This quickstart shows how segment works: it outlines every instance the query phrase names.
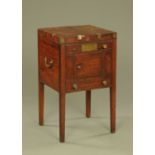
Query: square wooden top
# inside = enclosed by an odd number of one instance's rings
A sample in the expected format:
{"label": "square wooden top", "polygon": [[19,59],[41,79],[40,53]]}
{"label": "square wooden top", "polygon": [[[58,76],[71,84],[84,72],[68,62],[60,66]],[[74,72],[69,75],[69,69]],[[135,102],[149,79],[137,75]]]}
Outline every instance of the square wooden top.
{"label": "square wooden top", "polygon": [[54,27],[43,28],[37,29],[40,31],[52,36],[53,37],[55,37],[55,41],[58,40],[59,40],[58,43],[72,43],[78,41],[91,41],[94,36],[97,36],[97,38],[100,38],[105,35],[110,35],[115,33],[116,32],[112,31],[102,28],[90,25],[80,25],[78,26],[70,26]]}

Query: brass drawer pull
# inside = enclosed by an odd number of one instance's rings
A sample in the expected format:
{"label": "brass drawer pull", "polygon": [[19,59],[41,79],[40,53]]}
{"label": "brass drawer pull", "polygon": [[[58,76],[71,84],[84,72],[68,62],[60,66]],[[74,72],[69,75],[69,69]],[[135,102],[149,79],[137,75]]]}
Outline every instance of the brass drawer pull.
{"label": "brass drawer pull", "polygon": [[74,83],[72,86],[73,89],[76,90],[78,89],[77,84]]}
{"label": "brass drawer pull", "polygon": [[47,58],[46,56],[44,59],[45,66],[48,68],[51,68],[53,66],[54,60],[52,58],[48,63]]}
{"label": "brass drawer pull", "polygon": [[103,85],[107,85],[109,83],[105,80],[103,81],[102,82]]}
{"label": "brass drawer pull", "polygon": [[77,69],[81,69],[81,65],[77,65],[76,67]]}
{"label": "brass drawer pull", "polygon": [[102,47],[104,49],[108,48],[108,45],[107,44],[103,44]]}

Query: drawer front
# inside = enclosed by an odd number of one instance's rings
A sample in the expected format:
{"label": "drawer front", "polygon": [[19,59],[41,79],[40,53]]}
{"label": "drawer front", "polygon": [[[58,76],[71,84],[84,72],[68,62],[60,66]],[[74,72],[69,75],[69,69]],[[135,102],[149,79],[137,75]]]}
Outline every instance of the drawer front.
{"label": "drawer front", "polygon": [[55,89],[56,90],[58,90],[58,76],[59,60],[58,53],[59,53],[57,49],[57,48],[51,46],[46,44],[42,44],[40,47],[39,58],[39,63],[40,61],[39,68],[40,80],[49,86]]}
{"label": "drawer front", "polygon": [[111,70],[112,52],[111,50],[105,50],[107,51],[99,52],[87,53],[83,53],[77,54],[67,55],[66,60],[66,78],[69,79],[80,79],[92,77],[103,77],[110,76],[111,74]]}
{"label": "drawer front", "polygon": [[[111,84],[111,77],[112,67],[111,63],[112,59],[112,52],[109,48],[109,50],[89,53],[78,53],[70,55],[67,55],[66,77],[67,77],[66,85],[66,89],[68,92],[75,91],[92,89],[96,88],[109,87]],[[75,85],[75,89],[74,87]]]}
{"label": "drawer front", "polygon": [[74,92],[84,90],[88,90],[92,89],[103,88],[110,87],[111,85],[111,81],[110,77],[106,78],[100,77],[96,77],[92,78],[85,79],[75,80],[67,80],[66,83],[66,91],[69,92]]}
{"label": "drawer front", "polygon": [[80,32],[76,32],[76,34],[71,36],[70,37],[66,37],[65,40],[66,43],[77,43],[88,42],[93,41],[91,42],[103,41],[112,40],[110,39],[116,38],[116,33],[106,34],[103,35],[99,32],[95,33],[97,34],[95,35],[92,34],[91,36],[90,32],[93,32],[92,29],[88,32],[88,28],[87,31],[85,35],[77,34],[78,33]]}
{"label": "drawer front", "polygon": [[111,49],[112,47],[112,40],[109,40],[109,41],[94,43],[90,43],[76,44],[68,45],[66,46],[66,50],[68,54],[72,53],[76,53],[83,52],[83,53],[90,52],[98,51],[107,49]]}
{"label": "drawer front", "polygon": [[85,53],[80,54],[76,54],[75,57],[75,77],[76,79],[80,79],[92,77],[99,77],[103,75],[103,69],[102,65],[103,57],[103,52],[98,52],[100,53],[96,52],[98,53],[94,52],[96,53],[85,54]]}

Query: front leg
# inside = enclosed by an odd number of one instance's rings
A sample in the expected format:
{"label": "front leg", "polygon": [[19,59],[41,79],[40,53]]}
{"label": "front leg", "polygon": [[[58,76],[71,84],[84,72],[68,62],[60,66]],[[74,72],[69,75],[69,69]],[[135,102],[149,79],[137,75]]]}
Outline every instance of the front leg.
{"label": "front leg", "polygon": [[86,117],[89,118],[91,114],[91,90],[87,90],[86,93]]}
{"label": "front leg", "polygon": [[111,133],[114,133],[116,129],[116,92],[114,87],[111,87],[110,90],[110,119],[111,129]]}
{"label": "front leg", "polygon": [[60,93],[59,96],[59,130],[60,138],[60,142],[64,142],[65,140],[65,93]]}
{"label": "front leg", "polygon": [[60,142],[64,142],[65,140],[65,93],[66,95],[65,88],[65,80],[66,82],[65,75],[65,46],[63,45],[61,45],[59,55],[60,60],[59,63],[60,66],[59,67],[60,71],[59,69],[59,134]]}
{"label": "front leg", "polygon": [[112,76],[111,81],[112,85],[110,89],[110,110],[111,126],[111,133],[114,133],[116,129],[116,38],[113,38],[113,43],[112,58]]}
{"label": "front leg", "polygon": [[41,125],[41,127],[44,123],[44,84],[39,81],[39,125]]}

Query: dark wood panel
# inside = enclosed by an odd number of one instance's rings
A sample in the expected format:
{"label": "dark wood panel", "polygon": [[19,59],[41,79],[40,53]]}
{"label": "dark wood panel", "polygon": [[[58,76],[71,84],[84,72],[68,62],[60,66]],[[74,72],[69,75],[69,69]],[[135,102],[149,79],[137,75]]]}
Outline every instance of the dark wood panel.
{"label": "dark wood panel", "polygon": [[111,63],[112,65],[112,50],[107,49],[103,51],[100,51],[89,53],[71,54],[66,56],[67,61],[66,70],[67,79],[69,78],[71,79],[76,78],[74,79],[79,79],[93,77],[101,76],[102,78],[103,76],[106,77],[111,76],[112,68]]}
{"label": "dark wood panel", "polygon": [[67,62],[66,60],[66,67],[65,65],[66,69],[66,79],[73,79],[74,77],[74,68],[75,58],[74,54],[70,55],[67,55],[66,58]]}
{"label": "dark wood panel", "polygon": [[75,59],[75,78],[79,79],[83,78],[96,77],[102,76],[103,69],[102,66],[102,58],[103,52],[96,52],[94,53],[88,53],[76,54]]}
{"label": "dark wood panel", "polygon": [[[70,44],[66,45],[66,52],[67,54],[78,53],[82,53],[80,52],[85,53],[89,53],[99,51],[103,50],[101,51],[108,49],[112,49],[112,40],[108,40],[107,42],[107,39],[104,43],[103,41],[101,42],[96,42],[98,41],[94,42],[85,43],[77,44]],[[96,44],[97,47],[96,50],[88,51],[90,52],[82,51],[82,45],[87,45],[88,44]]]}

